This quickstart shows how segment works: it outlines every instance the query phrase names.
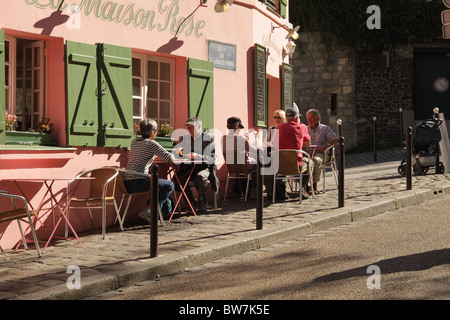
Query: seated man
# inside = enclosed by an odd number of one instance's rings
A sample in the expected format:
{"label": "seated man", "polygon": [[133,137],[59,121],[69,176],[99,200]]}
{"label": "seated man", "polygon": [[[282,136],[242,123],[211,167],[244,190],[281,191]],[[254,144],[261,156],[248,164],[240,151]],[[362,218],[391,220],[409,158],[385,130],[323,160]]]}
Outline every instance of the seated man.
{"label": "seated man", "polygon": [[[148,174],[154,159],[157,156],[163,160],[170,163],[175,159],[173,155],[164,149],[155,139],[157,132],[157,122],[151,119],[145,119],[140,122],[140,131],[143,138],[137,138],[132,141],[127,169],[136,172]],[[128,192],[134,193],[137,192],[150,191],[150,178],[140,175],[128,173],[124,173],[123,176],[124,184]],[[164,205],[173,191],[174,185],[171,181],[163,179],[158,179],[159,191],[159,200],[160,206],[162,209]],[[150,222],[150,200],[148,200],[147,205],[139,214],[140,217],[149,222]]]}
{"label": "seated man", "polygon": [[[234,156],[234,151],[243,151],[245,155],[242,160],[247,165],[247,171],[256,170],[256,162],[257,150],[254,145],[250,143],[246,136],[241,131],[244,127],[239,117],[231,117],[227,119],[227,125],[228,133],[222,137],[222,149],[225,156],[225,161],[227,161],[227,157]],[[241,160],[239,157],[237,161]]]}
{"label": "seated man", "polygon": [[[213,189],[217,192],[219,185],[219,181],[216,175],[215,159],[216,161],[214,137],[202,131],[202,125],[200,119],[193,117],[187,120],[185,126],[190,134],[182,136],[179,142],[175,149],[178,153],[182,152],[184,158],[188,160],[180,164],[179,170],[177,174],[182,185],[185,185],[187,179],[192,169],[193,169],[190,179],[194,184],[198,192],[198,202],[194,198],[190,188],[186,188],[185,192],[192,205],[198,204],[198,213],[206,212],[208,203],[206,195],[209,180]],[[174,186],[177,191],[181,192],[181,188],[178,184]],[[189,160],[196,161],[191,163]]]}
{"label": "seated man", "polygon": [[[277,149],[281,150],[286,149],[303,150],[303,146],[310,146],[310,137],[306,125],[300,123],[300,116],[299,112],[295,109],[287,109],[285,112],[286,119],[286,123],[281,124],[276,128],[278,129],[275,135],[275,145]],[[300,153],[297,154],[299,168],[304,168],[308,165],[303,160],[303,155]],[[303,198],[307,198],[305,194]]]}
{"label": "seated man", "polygon": [[[231,117],[227,119],[227,128],[228,130],[227,135],[222,136],[222,147],[224,159],[227,163],[236,162],[233,164],[245,164],[248,172],[256,171],[256,166],[257,148],[251,143],[249,141],[248,137],[243,134],[242,130],[244,127],[239,117]],[[241,190],[241,184],[235,184],[235,190]],[[236,154],[236,159],[234,158],[236,151],[242,151]],[[250,180],[254,183],[255,183],[255,180]]]}
{"label": "seated man", "polygon": [[324,153],[326,149],[338,143],[338,137],[330,127],[321,123],[321,117],[320,112],[316,109],[311,109],[307,111],[306,116],[308,124],[308,131],[311,138],[311,147],[305,149],[311,156],[313,161],[312,165],[313,183],[313,190],[308,190],[310,194],[314,191],[315,195],[319,193],[317,185],[320,180],[321,173],[323,168],[323,164],[325,156]]}

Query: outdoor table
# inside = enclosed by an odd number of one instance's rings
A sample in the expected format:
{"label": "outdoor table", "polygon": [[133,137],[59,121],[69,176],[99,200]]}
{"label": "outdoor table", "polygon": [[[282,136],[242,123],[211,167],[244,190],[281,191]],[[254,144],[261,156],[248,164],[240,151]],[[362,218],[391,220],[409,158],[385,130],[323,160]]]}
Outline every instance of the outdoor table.
{"label": "outdoor table", "polygon": [[[65,239],[69,237],[56,237],[54,235],[62,219],[65,219],[68,225],[71,229],[75,237],[81,245],[81,241],[67,218],[66,214],[70,201],[70,194],[66,193],[58,201],[53,190],[53,184],[57,181],[65,181],[74,180],[74,178],[2,178],[1,181],[13,181],[22,195],[28,202],[31,208],[36,214],[36,222],[40,220],[45,214],[50,211],[53,213],[53,230],[42,251],[44,252],[52,238],[61,238]],[[44,196],[36,209],[34,208],[19,182],[30,183],[42,183],[45,185],[46,189]],[[54,216],[55,209],[58,209],[60,216],[56,224]],[[43,205],[50,200],[50,208],[43,212]],[[89,180],[94,178],[88,177],[80,177],[75,180]],[[67,203],[64,205],[60,204],[64,198],[67,198]],[[79,185],[70,192],[73,194]],[[18,247],[21,242],[19,242]]]}

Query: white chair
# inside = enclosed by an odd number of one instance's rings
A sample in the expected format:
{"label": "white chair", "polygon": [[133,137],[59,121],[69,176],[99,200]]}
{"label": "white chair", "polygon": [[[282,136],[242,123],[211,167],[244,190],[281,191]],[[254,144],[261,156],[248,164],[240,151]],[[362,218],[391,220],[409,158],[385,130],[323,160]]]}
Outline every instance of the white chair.
{"label": "white chair", "polygon": [[[5,198],[11,199],[14,209],[0,212],[0,223],[15,220],[17,221],[21,234],[23,243],[26,250],[28,249],[28,247],[24,232],[20,221],[24,221],[30,225],[31,231],[36,249],[38,253],[38,257],[41,257],[41,252],[36,234],[34,225],[31,217],[37,214],[33,211],[29,210],[29,206],[26,199],[21,196],[11,194],[6,191],[0,191],[0,197]],[[23,202],[23,207],[17,207],[16,200]],[[27,220],[21,220],[25,218]]]}
{"label": "white chair", "polygon": [[[224,196],[224,201],[226,200],[227,192],[228,188],[229,180],[243,180],[243,179],[247,180],[246,185],[245,196],[244,200],[247,202],[250,183],[252,176],[253,172],[248,170],[248,165],[245,164],[245,159],[246,153],[244,152],[234,150],[228,154],[225,151],[223,154],[228,172],[227,177]],[[240,183],[241,193],[241,197],[243,194],[242,189]],[[230,159],[232,155],[234,159]]]}
{"label": "white chair", "polygon": [[[302,203],[302,196],[303,174],[309,174],[310,179],[312,183],[312,176],[310,173],[310,162],[311,164],[310,156],[308,153],[302,150],[288,149],[283,150],[279,150],[272,154],[276,157],[275,161],[278,161],[278,171],[274,174],[273,191],[272,202],[275,203],[276,185],[276,180],[299,180],[299,203]],[[303,157],[303,161],[305,161],[308,163],[307,167],[303,169],[298,167],[298,153],[302,153]]]}
{"label": "white chair", "polygon": [[327,168],[331,168],[335,181],[337,187],[338,185],[337,172],[336,159],[335,152],[335,148],[334,146],[330,146],[325,150],[324,155],[324,159],[322,172],[323,180],[323,193],[325,193],[326,189],[326,170]]}
{"label": "white chair", "polygon": [[[67,219],[69,220],[70,209],[88,209],[93,229],[95,227],[92,215],[91,209],[97,208],[102,209],[102,238],[105,239],[106,231],[106,219],[107,205],[113,205],[115,210],[117,219],[119,220],[120,228],[123,232],[123,224],[115,198],[116,179],[119,173],[118,168],[107,167],[90,170],[82,173],[68,183],[68,192],[70,199],[70,203],[67,210]],[[89,182],[88,194],[83,197],[75,197],[71,191],[71,185],[80,177],[89,177],[93,178]],[[84,206],[73,206],[73,204],[84,204]],[[66,222],[66,238],[68,233],[68,227]]]}

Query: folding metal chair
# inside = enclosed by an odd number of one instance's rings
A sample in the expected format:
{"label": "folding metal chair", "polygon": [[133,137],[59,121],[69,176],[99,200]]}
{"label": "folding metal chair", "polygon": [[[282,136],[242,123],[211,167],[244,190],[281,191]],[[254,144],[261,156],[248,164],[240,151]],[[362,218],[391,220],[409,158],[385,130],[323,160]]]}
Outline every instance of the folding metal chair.
{"label": "folding metal chair", "polygon": [[325,182],[326,176],[326,170],[327,168],[331,168],[335,180],[336,186],[338,186],[337,171],[336,159],[335,152],[335,148],[334,146],[330,146],[325,150],[324,155],[325,155],[324,159],[322,172],[323,180],[323,191],[325,194],[326,188],[326,180]]}
{"label": "folding metal chair", "polygon": [[[225,188],[224,201],[226,200],[227,193],[229,180],[241,180],[245,179],[247,180],[246,184],[245,197],[244,199],[247,203],[250,182],[253,174],[256,172],[248,170],[248,165],[245,164],[245,160],[246,152],[233,150],[234,151],[229,153],[225,151],[223,154],[228,171],[227,176],[226,184]],[[242,197],[242,189],[240,183],[241,193]],[[229,159],[232,155],[234,159]]]}
{"label": "folding metal chair", "polygon": [[[109,167],[105,167],[87,171],[80,174],[68,183],[68,194],[70,198],[70,203],[67,212],[67,220],[69,217],[70,209],[80,209],[84,208],[88,210],[93,228],[95,227],[92,215],[91,209],[97,208],[102,209],[102,238],[105,239],[106,231],[106,221],[107,205],[113,205],[120,225],[120,228],[123,232],[123,222],[121,218],[115,198],[116,180],[119,173],[118,168]],[[90,183],[87,196],[83,197],[75,197],[70,190],[72,183],[75,182],[77,177],[85,177],[88,176],[94,178],[88,182]],[[84,206],[72,206],[72,204],[84,204]],[[66,237],[68,232],[67,223],[66,224]]]}
{"label": "folding metal chair", "polygon": [[[283,150],[277,150],[278,156],[274,156],[278,158],[278,171],[274,174],[273,191],[273,195],[272,202],[275,203],[276,185],[276,180],[299,180],[299,202],[302,203],[302,196],[303,174],[309,174],[310,180],[312,183],[312,176],[310,173],[310,155],[306,152],[302,150],[288,149]],[[303,169],[298,167],[298,153],[302,153],[303,157],[303,161],[305,161],[308,163],[307,167]]]}
{"label": "folding metal chair", "polygon": [[[29,210],[29,205],[24,197],[16,195],[10,194],[9,192],[0,190],[0,197],[5,198],[11,199],[14,209],[0,212],[0,223],[15,220],[17,221],[21,234],[24,246],[27,251],[28,247],[24,232],[21,224],[21,220],[26,218],[25,222],[30,225],[31,231],[36,249],[38,253],[38,257],[41,257],[41,252],[36,234],[34,225],[31,217],[36,215],[34,211]],[[23,207],[18,208],[16,204],[16,200],[20,200],[23,204]]]}

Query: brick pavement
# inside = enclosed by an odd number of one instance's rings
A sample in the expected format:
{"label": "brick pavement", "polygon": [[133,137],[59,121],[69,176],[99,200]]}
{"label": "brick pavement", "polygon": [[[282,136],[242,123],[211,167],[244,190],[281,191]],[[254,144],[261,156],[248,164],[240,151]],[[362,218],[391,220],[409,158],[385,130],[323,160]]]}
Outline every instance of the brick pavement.
{"label": "brick pavement", "polygon": [[[182,271],[188,268],[224,257],[259,248],[285,239],[303,236],[319,230],[365,218],[401,207],[414,205],[450,193],[450,174],[435,175],[432,168],[428,175],[413,177],[413,190],[406,190],[406,178],[397,174],[397,167],[400,163],[401,151],[395,150],[378,151],[378,162],[373,164],[373,153],[346,155],[345,184],[345,207],[338,208],[338,191],[330,172],[327,173],[327,191],[307,200],[300,205],[297,198],[274,204],[266,198],[263,213],[263,230],[256,230],[256,220],[255,199],[251,199],[246,203],[237,197],[220,203],[220,209],[216,214],[212,210],[196,217],[189,215],[175,215],[172,222],[159,226],[159,237],[158,256],[150,259],[150,227],[139,221],[128,222],[125,232],[121,232],[115,227],[108,228],[107,239],[102,240],[100,231],[81,234],[82,244],[72,240],[57,241],[47,248],[42,258],[38,259],[34,250],[6,251],[0,254],[0,299],[80,299],[157,277]],[[67,272],[69,266],[78,266],[81,273],[81,289],[68,290],[67,281],[71,273]]]}

